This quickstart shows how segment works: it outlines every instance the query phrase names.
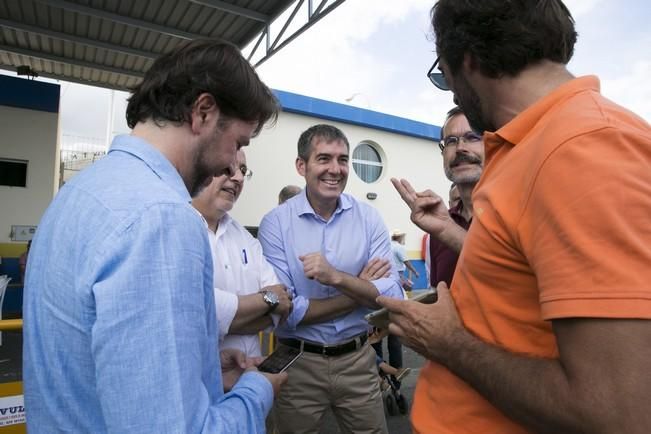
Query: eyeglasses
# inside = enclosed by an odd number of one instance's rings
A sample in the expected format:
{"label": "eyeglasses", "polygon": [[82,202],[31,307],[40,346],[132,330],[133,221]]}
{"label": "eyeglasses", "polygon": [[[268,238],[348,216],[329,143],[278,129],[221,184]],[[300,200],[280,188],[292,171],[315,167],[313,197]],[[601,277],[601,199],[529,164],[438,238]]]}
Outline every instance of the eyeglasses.
{"label": "eyeglasses", "polygon": [[428,71],[427,75],[431,82],[438,88],[444,91],[449,91],[450,88],[446,81],[444,73],[436,69],[440,61],[440,55],[435,61],[431,68]]}
{"label": "eyeglasses", "polygon": [[249,180],[252,178],[253,174],[252,170],[251,170],[245,165],[243,165],[239,167],[239,171],[240,171],[244,179]]}
{"label": "eyeglasses", "polygon": [[474,143],[478,142],[482,140],[482,135],[477,133],[473,131],[469,131],[460,136],[456,136],[452,135],[445,137],[439,142],[438,146],[442,152],[449,147],[456,147],[462,139],[466,143]]}

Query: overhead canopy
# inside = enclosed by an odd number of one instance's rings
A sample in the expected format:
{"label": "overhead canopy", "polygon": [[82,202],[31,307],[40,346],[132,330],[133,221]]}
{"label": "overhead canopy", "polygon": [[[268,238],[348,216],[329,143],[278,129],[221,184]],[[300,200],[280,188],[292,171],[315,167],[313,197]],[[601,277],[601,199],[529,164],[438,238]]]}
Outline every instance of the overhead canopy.
{"label": "overhead canopy", "polygon": [[157,56],[170,50],[185,40],[207,37],[229,41],[242,49],[249,47],[245,54],[256,67],[345,1],[289,0],[59,0],[0,0],[0,68],[14,70],[21,66],[28,66],[40,76],[116,89],[125,90],[137,83]]}

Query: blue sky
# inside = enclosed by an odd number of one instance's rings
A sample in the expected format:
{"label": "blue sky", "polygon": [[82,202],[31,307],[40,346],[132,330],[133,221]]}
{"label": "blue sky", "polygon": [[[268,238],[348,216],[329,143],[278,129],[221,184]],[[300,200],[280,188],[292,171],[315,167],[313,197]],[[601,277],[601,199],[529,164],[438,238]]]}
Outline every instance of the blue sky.
{"label": "blue sky", "polygon": [[[259,68],[260,75],[267,84],[274,88],[353,105],[439,125],[452,103],[451,93],[439,91],[430,84],[425,75],[435,58],[434,43],[430,39],[429,14],[433,0],[347,0],[346,2],[282,50]],[[577,75],[596,74],[601,78],[603,94],[632,110],[651,122],[651,8],[647,0],[625,0],[617,2],[602,0],[566,0],[576,20],[579,38],[569,69]],[[61,129],[63,134],[104,138],[106,131],[109,90],[62,82]],[[124,93],[118,93],[115,103],[115,123],[112,129],[113,133],[128,132],[124,118]],[[357,93],[349,103],[345,101]]]}
{"label": "blue sky", "polygon": [[[266,64],[259,69],[262,76],[272,87],[341,102],[356,92],[361,93],[352,100],[351,104],[431,123],[439,124],[452,103],[451,95],[434,88],[424,76],[435,58],[434,47],[430,32],[429,11],[433,3],[429,0],[403,0],[398,11],[393,0],[348,0],[328,17]],[[576,75],[597,74],[602,79],[602,91],[606,96],[631,109],[649,121],[651,116],[651,6],[643,1],[567,0],[567,4],[576,19],[579,38],[569,69]]]}

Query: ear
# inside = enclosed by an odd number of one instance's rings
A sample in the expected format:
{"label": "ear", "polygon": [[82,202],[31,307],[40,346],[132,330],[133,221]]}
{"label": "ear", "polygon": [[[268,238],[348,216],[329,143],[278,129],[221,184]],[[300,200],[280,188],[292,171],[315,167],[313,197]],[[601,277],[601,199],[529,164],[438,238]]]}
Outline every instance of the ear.
{"label": "ear", "polygon": [[475,57],[468,53],[465,53],[462,64],[462,69],[466,76],[473,73],[479,72],[480,67],[479,63]]}
{"label": "ear", "polygon": [[190,122],[192,131],[197,134],[204,128],[215,125],[219,119],[220,113],[219,109],[213,96],[209,93],[206,92],[199,95],[193,104],[191,114],[191,122]]}
{"label": "ear", "polygon": [[306,162],[301,157],[297,157],[295,163],[296,169],[299,174],[304,177],[305,177],[305,168]]}

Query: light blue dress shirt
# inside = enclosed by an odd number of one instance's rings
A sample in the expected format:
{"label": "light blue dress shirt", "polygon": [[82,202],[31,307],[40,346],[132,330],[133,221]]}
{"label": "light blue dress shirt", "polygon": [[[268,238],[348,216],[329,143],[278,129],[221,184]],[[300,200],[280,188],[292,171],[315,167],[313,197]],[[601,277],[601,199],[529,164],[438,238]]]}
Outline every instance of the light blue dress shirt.
{"label": "light blue dress shirt", "polygon": [[271,384],[258,372],[245,373],[230,393],[223,393],[213,290],[212,261],[204,226],[189,203],[190,197],[181,177],[169,161],[151,145],[133,136],[116,137],[108,155],[66,183],[48,209],[40,223],[30,252],[24,298],[24,390],[28,432],[33,433],[65,432],[80,433],[264,433],[264,419],[274,399]]}
{"label": "light blue dress shirt", "polygon": [[334,344],[343,342],[368,330],[369,326],[363,316],[371,310],[362,307],[335,319],[312,325],[299,325],[308,309],[310,298],[321,299],[342,294],[339,290],[305,277],[303,265],[298,257],[309,253],[320,252],[333,267],[354,276],[358,275],[371,258],[384,258],[392,264],[390,277],[372,281],[380,295],[402,299],[403,294],[395,267],[392,263],[392,254],[388,232],[377,210],[345,193],[340,196],[336,210],[328,221],[316,214],[307,199],[305,189],[302,192],[271,211],[262,220],[258,234],[265,256],[275,269],[277,275],[293,297],[293,311],[286,322],[275,330],[278,337],[291,337],[323,344]]}

